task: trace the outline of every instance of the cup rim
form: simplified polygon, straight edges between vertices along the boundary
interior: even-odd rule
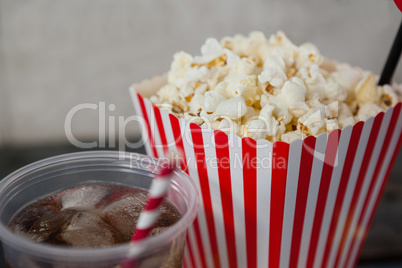
[[[109,247],[101,248],[66,248],[54,246],[43,243],[34,242],[13,233],[4,224],[0,222],[0,241],[4,244],[8,245],[30,255],[46,259],[53,259],[61,261],[81,261],[79,260],[88,261],[93,260],[100,261],[105,260],[116,259],[128,259],[137,257],[146,251],[150,252],[169,243],[173,238],[178,236],[192,224],[198,212],[199,200],[199,195],[196,187],[192,179],[182,170],[176,169],[174,179],[172,185],[176,181],[185,186],[191,192],[187,194],[188,198],[188,209],[181,217],[179,221],[160,234],[148,238],[142,241],[130,242]],[[0,181],[0,194],[10,184],[19,178],[40,168],[71,161],[95,159],[102,160],[115,160],[123,155],[125,164],[133,155],[141,157],[141,159],[149,159],[148,163],[156,168],[157,159],[146,155],[119,151],[100,151],[93,151],[64,154],[44,159],[25,166],[8,175]]]

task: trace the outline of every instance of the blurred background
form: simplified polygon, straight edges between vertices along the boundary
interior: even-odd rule
[[[130,116],[134,112],[128,93],[128,87],[133,83],[166,72],[176,51],[183,50],[192,54],[200,54],[200,48],[207,37],[221,37],[238,33],[247,35],[250,31],[259,30],[268,35],[282,29],[296,45],[309,41],[317,45],[323,55],[358,66],[380,74],[402,17],[392,0],[252,0],[248,1],[232,0],[215,1],[209,0],[136,1],[124,0],[0,0],[0,178],[28,163],[57,154],[81,150],[68,143],[64,129],[66,115],[76,105],[84,103],[115,105],[115,110],[106,110],[106,116]],[[402,258],[402,155],[400,154],[375,220],[362,256],[361,265],[384,262],[394,263]],[[96,141],[99,137],[99,110],[87,109],[78,113],[72,120],[72,131],[77,140]],[[126,130],[131,139],[137,139],[137,126],[131,125]],[[393,79],[402,83],[401,62]],[[117,148],[104,144],[107,149]]]
[[[71,108],[80,103],[98,103],[102,101],[115,104],[117,109],[107,115],[130,115],[134,112],[126,91],[132,83],[164,73],[169,69],[175,51],[183,50],[192,54],[200,54],[200,48],[207,37],[221,37],[238,33],[247,34],[253,30],[261,30],[268,35],[281,29],[298,45],[310,41],[317,45],[323,55],[358,66],[376,73],[380,73],[401,19],[401,14],[392,0],[252,0],[248,1],[232,0],[215,1],[179,0],[168,1],[90,0],[0,0],[0,144],[33,144],[65,141],[64,122],[66,115]],[[73,119],[73,134],[80,138],[91,139],[98,134],[97,111],[85,110]],[[395,75],[396,81],[402,82],[402,70]]]

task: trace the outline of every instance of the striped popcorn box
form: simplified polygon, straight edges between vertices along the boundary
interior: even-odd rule
[[[201,204],[198,216],[188,231],[184,262],[184,267],[351,267],[355,266],[387,180],[402,142],[402,122],[401,103],[363,122],[316,137],[311,136],[291,143],[273,142],[244,138],[198,127],[160,109],[144,98],[154,94],[166,81],[166,77],[156,77],[140,84],[133,85],[130,90],[137,115],[143,119],[141,130],[147,153],[158,158],[176,150],[183,154],[181,168],[187,172],[197,185],[201,196]]]

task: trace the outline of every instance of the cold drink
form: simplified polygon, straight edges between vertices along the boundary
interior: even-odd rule
[[[191,179],[182,171],[176,170],[172,176],[171,181],[160,216],[150,236],[143,240],[129,243],[145,201],[147,193],[161,160],[142,155],[119,152],[98,151],[65,155],[43,160],[22,168],[0,181],[0,238],[9,267],[16,268],[118,268],[123,262],[135,263],[137,268],[182,267],[187,230],[198,213],[198,192]]]
[[[130,241],[140,214],[144,207],[148,192],[142,189],[117,185],[95,184],[82,186],[51,195],[32,204],[20,211],[12,220],[9,226],[12,231],[36,242],[40,242],[71,247],[105,247]],[[156,235],[175,223],[180,219],[180,213],[173,205],[165,201],[161,208],[159,217],[150,235]]]

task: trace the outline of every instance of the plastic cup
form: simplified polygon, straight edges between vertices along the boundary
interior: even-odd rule
[[[114,267],[127,260],[137,260],[138,267],[181,267],[187,229],[192,223],[197,213],[198,207],[198,195],[195,186],[185,173],[177,170],[173,178],[166,199],[176,207],[181,214],[181,219],[162,233],[139,242],[122,244],[105,248],[70,248],[33,242],[10,231],[7,226],[13,217],[18,211],[37,200],[58,192],[82,185],[99,183],[104,184],[116,184],[139,188],[148,189],[157,167],[158,159],[138,154],[106,151],[96,151],[63,155],[43,160],[24,167],[3,179],[0,183],[0,238],[2,242],[6,260],[8,265],[13,268],[40,267]]]

